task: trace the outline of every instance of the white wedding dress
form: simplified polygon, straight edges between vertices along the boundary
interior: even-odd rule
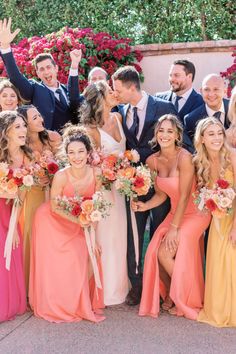
[[[96,231],[98,243],[101,247],[101,253],[103,278],[104,300],[105,305],[113,305],[120,304],[124,302],[129,290],[129,284],[127,266],[127,220],[125,202],[125,198],[118,193],[112,185],[112,190],[104,192],[106,199],[110,201],[112,204],[109,217],[101,220],[98,224],[97,231]],[[121,141],[117,142],[114,138],[100,128],[99,129],[102,150],[105,154],[109,154],[113,153],[118,154],[125,151],[126,141],[122,126],[118,118],[116,117],[121,137]]]

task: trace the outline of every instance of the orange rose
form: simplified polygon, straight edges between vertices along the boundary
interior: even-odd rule
[[[82,227],[89,226],[90,222],[89,218],[88,220],[88,215],[82,212],[81,214],[80,212],[79,218],[79,222]]]
[[[124,153],[124,157],[128,159],[130,161],[134,160],[133,159],[133,155],[131,151],[130,150],[126,150]]]
[[[45,170],[43,169],[39,169],[36,173],[37,177],[44,177],[45,175]]]
[[[107,169],[106,169],[102,171],[104,177],[108,179],[110,181],[114,181],[116,178],[115,172],[111,170]]]
[[[130,166],[130,167],[125,168],[118,171],[118,174],[122,177],[129,179],[134,177],[135,173],[135,168]]]
[[[93,205],[93,201],[91,200],[86,200],[81,203],[82,215],[83,213],[88,215],[91,214],[92,211],[94,210]]]
[[[117,156],[113,155],[110,155],[104,158],[103,162],[105,165],[106,166],[114,167],[117,162]]]

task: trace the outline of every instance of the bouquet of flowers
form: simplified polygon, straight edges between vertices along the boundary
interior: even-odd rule
[[[139,153],[135,150],[127,150],[123,153],[118,154],[112,154],[105,156],[98,152],[94,152],[96,156],[93,156],[93,165],[96,160],[96,165],[100,167],[102,174],[100,178],[103,186],[106,190],[111,190],[112,185],[117,178],[119,172],[132,166],[138,162],[140,158]]]
[[[218,179],[211,189],[204,187],[200,189],[201,190],[193,195],[197,198],[193,201],[198,205],[198,210],[209,210],[212,214],[218,218],[222,217],[225,215],[229,215],[232,211],[232,204],[236,194],[233,188],[229,185],[228,181],[222,179]]]
[[[151,187],[152,187],[154,183],[154,179],[150,169],[142,164],[136,167],[129,166],[118,171],[117,176],[115,183],[115,187],[119,193],[133,199],[137,198],[139,196],[146,195]]]
[[[29,189],[30,189],[33,184],[34,184],[33,171],[32,167],[25,167],[13,169],[9,167],[9,164],[1,161],[0,166],[0,193],[6,193],[12,195],[17,194],[18,190]]]
[[[33,166],[34,170],[34,175],[35,181],[38,185],[39,183],[39,179],[45,176],[47,176],[51,179],[59,169],[59,164],[53,157],[52,151],[46,150],[43,154],[38,156],[36,154],[36,161]]]
[[[104,199],[102,192],[98,191],[90,198],[88,197],[73,196],[75,197],[57,196],[55,199],[57,206],[58,210],[63,210],[67,214],[73,216],[77,218],[80,225],[85,228],[90,226],[94,222],[99,221],[109,215],[109,210],[112,204],[108,202]]]

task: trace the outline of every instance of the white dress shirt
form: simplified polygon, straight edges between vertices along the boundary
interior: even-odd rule
[[[145,122],[146,112],[148,100],[148,95],[146,92],[142,91],[142,96],[141,100],[136,104],[138,105],[134,106],[130,105],[130,107],[127,113],[126,120],[126,124],[129,130],[133,123],[133,108],[136,107],[137,107],[137,114],[139,118],[139,130],[137,135],[137,139],[139,139],[141,135],[144,125]]]
[[[222,102],[220,109],[216,111],[212,110],[207,104],[205,104],[206,110],[209,117],[213,117],[215,115],[213,114],[220,111],[221,113],[220,120],[223,125],[224,125],[225,119],[225,111],[223,101]]]
[[[191,88],[183,94],[181,95],[181,99],[179,99],[178,104],[178,112],[182,109],[187,100],[191,94],[193,90],[193,88]],[[173,92],[171,101],[175,106],[176,97],[177,97],[176,93]]]

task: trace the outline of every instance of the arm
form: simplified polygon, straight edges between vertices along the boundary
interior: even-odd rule
[[[81,97],[79,91],[79,90],[78,67],[82,57],[82,53],[81,49],[75,49],[70,52],[71,64],[71,66],[68,81],[68,91],[70,106],[71,111],[75,111],[78,109],[81,102]]]
[[[65,172],[66,171],[60,171],[56,173],[53,180],[51,190],[51,210],[55,213],[68,220],[75,223],[78,223],[78,218],[72,216],[67,214],[62,210],[57,209],[57,205],[55,201],[55,199],[58,195],[62,195],[63,190],[67,182],[67,178]]]
[[[132,207],[134,211],[137,211],[142,212],[151,209],[160,205],[165,201],[167,197],[166,193],[165,193],[158,188],[156,184],[154,186],[155,190],[155,194],[146,202],[131,202]],[[156,172],[157,170],[157,159],[156,154],[152,154],[146,161],[146,163],[152,172]]]
[[[8,75],[11,81],[19,90],[24,99],[31,101],[33,95],[34,89],[33,85],[25,76],[21,74],[17,66],[10,47],[11,43],[20,31],[19,28],[11,34],[11,17],[8,21],[5,19],[0,21],[0,39],[2,54],[2,58],[7,70]],[[5,55],[4,53],[5,50]]]
[[[58,151],[61,143],[62,142],[62,138],[60,134],[58,132],[54,131],[48,131],[49,136],[50,140],[50,144],[52,149],[52,153],[55,155]]]

